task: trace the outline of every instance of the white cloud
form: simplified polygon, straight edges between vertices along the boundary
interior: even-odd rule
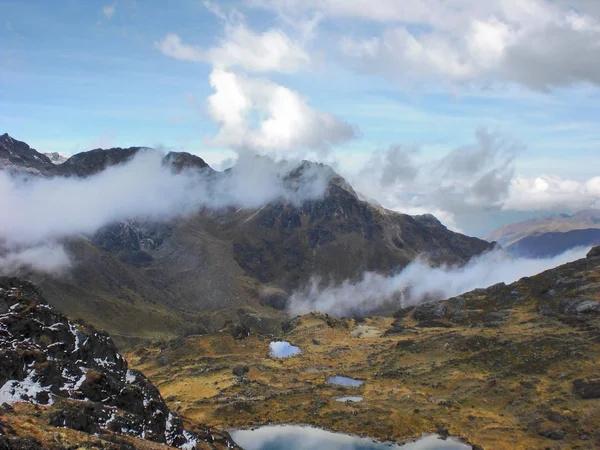
[[[220,70],[241,69],[247,72],[265,73],[272,72],[293,73],[306,66],[310,63],[310,57],[299,40],[294,40],[281,30],[276,28],[272,28],[260,33],[250,30],[242,20],[227,19],[221,12],[219,16],[224,22],[225,36],[219,40],[217,45],[210,48],[204,49],[183,43],[182,39],[176,33],[169,33],[155,43],[156,48],[167,56],[177,59],[192,62],[205,62]]]
[[[274,27],[259,33],[248,29],[240,14],[235,12],[228,15],[213,3],[207,3],[207,8],[224,22],[225,35],[216,46],[205,50],[185,44],[177,34],[168,34],[154,45],[167,56],[186,61],[211,63],[213,69],[208,80],[214,92],[207,100],[209,116],[220,126],[217,134],[206,141],[211,145],[229,147],[237,151],[246,150],[256,153],[276,156],[294,157],[309,151],[320,151],[355,137],[356,129],[331,114],[313,109],[298,92],[264,78],[249,77],[245,73],[296,72],[310,63],[310,58],[304,47],[304,43],[313,37],[318,17],[298,26],[300,37],[294,40],[281,30]]]
[[[111,5],[106,5],[102,8],[102,12],[105,18],[109,20],[113,17],[116,11],[116,5],[114,4],[109,4]]]
[[[309,56],[300,44],[293,41],[282,31],[278,29],[270,29],[262,33],[254,33],[243,24],[227,25],[225,38],[221,40],[218,46],[211,48],[207,53],[207,59],[217,69],[229,69],[238,67],[250,72],[295,72],[310,62]]]
[[[294,204],[322,197],[333,174],[327,167],[318,165],[303,166],[300,178],[291,183],[285,176],[300,166],[299,162],[274,163],[271,159],[241,154],[234,169],[217,175],[187,171],[176,174],[163,164],[164,155],[157,151],[142,151],[129,163],[109,168],[97,175],[83,179],[61,177],[25,179],[0,172],[0,196],[4,210],[11,213],[0,215],[0,264],[5,272],[28,264],[45,271],[64,266],[68,261],[62,248],[57,242],[70,236],[93,233],[104,225],[121,220],[153,220],[160,221],[194,213],[203,208],[258,208],[269,202],[280,200]]]
[[[359,282],[345,281],[338,285],[321,289],[317,280],[312,280],[307,287],[294,293],[291,298],[289,313],[293,316],[314,311],[319,311],[339,316],[346,316],[354,314],[369,314],[375,312],[377,308],[392,302],[397,309],[433,299],[446,299],[479,288],[484,288],[501,282],[510,283],[565,263],[585,257],[590,248],[570,250],[553,258],[541,259],[512,258],[502,251],[494,251],[472,259],[465,266],[459,267],[442,266],[433,268],[424,261],[416,260],[394,276],[386,276],[367,271]]]
[[[330,114],[313,109],[299,93],[266,79],[258,78],[250,78],[233,72],[216,69],[210,74],[210,81],[215,93],[208,98],[208,110],[211,117],[220,127],[217,135],[210,141],[214,145],[226,146],[240,150],[250,150],[255,153],[268,154],[275,156],[300,154],[308,150],[321,150],[353,138],[356,133],[353,127]]]
[[[283,11],[287,14],[302,17],[307,13],[317,11],[333,21],[341,18],[374,22],[380,30],[367,36],[340,36],[339,46],[345,62],[359,71],[384,75],[394,81],[402,82],[432,79],[455,83],[500,81],[520,83],[538,91],[583,82],[600,84],[600,9],[596,2],[582,0],[562,1],[538,0],[490,0],[482,2],[463,0],[382,0],[375,2],[367,0],[305,0],[253,0],[250,5]]]
[[[52,273],[56,275],[61,275],[65,269],[70,266],[71,261],[63,245],[51,244],[42,245],[21,249],[12,250],[0,255],[0,274],[5,275],[13,275],[18,274],[21,269],[29,269],[34,268],[39,271],[47,273]]]
[[[455,216],[466,212],[491,209],[500,209],[508,196],[515,169],[515,159],[522,149],[522,145],[499,134],[481,130],[476,131],[475,142],[451,150],[443,157],[419,162],[417,157],[421,154],[419,148],[414,146],[405,147],[396,145],[384,150],[374,152],[362,169],[355,173],[346,175],[356,190],[368,198],[372,198],[386,208],[411,214],[432,213],[450,228],[456,229]]]
[[[590,208],[600,208],[600,177],[596,177],[584,182],[563,179],[557,176],[544,175],[533,178],[526,178],[518,175],[512,180],[508,196],[503,205],[503,210],[529,211],[568,210],[573,211]]]
[[[201,49],[188,45],[184,44],[179,36],[173,33],[169,33],[163,37],[160,41],[155,42],[155,47],[167,56],[183,61],[196,62],[201,62],[205,60],[205,57]]]

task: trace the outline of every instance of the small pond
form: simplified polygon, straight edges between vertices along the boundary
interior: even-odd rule
[[[270,356],[276,358],[285,358],[295,356],[300,354],[301,350],[299,347],[291,345],[288,341],[274,341],[269,343],[270,349]]]
[[[357,387],[361,386],[364,382],[364,380],[360,380],[347,377],[343,376],[333,376],[326,379],[327,384],[332,384],[342,386],[353,387]]]
[[[364,401],[362,396],[344,396],[342,397],[338,397],[335,399],[337,402],[341,402],[345,403],[346,402],[350,402],[355,403]]]
[[[435,435],[428,435],[416,441],[401,445],[376,442],[367,438],[363,438],[340,433],[335,433],[316,428],[296,425],[283,425],[281,426],[267,426],[251,430],[237,430],[230,432],[232,439],[240,446],[247,450],[313,450],[317,449],[332,450],[468,450],[472,447],[449,438],[444,441]]]

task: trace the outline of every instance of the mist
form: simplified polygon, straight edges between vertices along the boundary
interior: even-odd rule
[[[156,150],[140,151],[129,163],[111,167],[96,175],[86,178],[26,178],[0,172],[0,195],[4,212],[0,218],[0,272],[9,272],[24,265],[40,271],[53,272],[69,264],[65,251],[57,241],[76,235],[91,235],[103,226],[120,220],[136,220],[165,221],[197,212],[204,208],[258,208],[270,202],[281,201],[300,204],[307,200],[322,198],[334,172],[326,166],[296,162],[274,162],[267,158],[240,156],[236,166],[224,172],[190,169],[177,174],[164,161],[164,155]]]
[[[384,306],[389,306],[392,301],[396,309],[418,304],[424,301],[434,299],[447,299],[478,288],[484,288],[502,282],[511,283],[527,276],[531,276],[566,263],[585,257],[590,247],[572,249],[560,255],[545,259],[513,258],[501,250],[492,251],[472,259],[463,267],[449,266],[431,267],[422,259],[414,261],[393,277],[366,271],[359,282],[345,281],[338,285],[320,288],[319,279],[314,279],[303,289],[297,291],[292,294],[288,312],[292,316],[318,311],[338,316],[367,315]]]

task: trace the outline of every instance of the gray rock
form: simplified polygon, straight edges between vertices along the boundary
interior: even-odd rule
[[[448,309],[448,305],[444,302],[436,302],[432,303],[429,303],[418,306],[414,311],[413,316],[415,320],[420,321],[433,321],[443,319]]]
[[[238,365],[234,367],[232,371],[233,375],[240,377],[242,377],[250,371],[249,367],[244,365]]]
[[[578,379],[573,382],[573,389],[574,393],[578,395],[584,399],[600,399],[600,377],[595,377],[591,379]]]

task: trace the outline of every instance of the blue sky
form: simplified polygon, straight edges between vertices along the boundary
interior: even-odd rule
[[[419,193],[412,199],[381,200],[384,206],[406,209],[439,211],[461,230],[474,207],[511,212],[502,219],[490,219],[493,225],[517,216],[596,205],[590,181],[600,174],[600,92],[594,69],[583,60],[598,58],[592,50],[575,46],[582,32],[588,40],[598,38],[598,9],[583,10],[580,2],[529,0],[537,9],[536,20],[517,8],[494,1],[459,14],[448,0],[447,21],[416,9],[435,0],[408,2],[403,10],[387,0],[372,2],[369,11],[361,0],[352,0],[341,7],[334,2],[260,1],[212,2],[185,0],[175,2],[120,0],[114,2],[65,0],[53,2],[1,0],[0,13],[0,129],[42,151],[57,151],[68,154],[98,147],[143,145],[182,149],[198,154],[214,164],[248,147],[259,152],[272,141],[295,156],[302,149],[356,176],[374,155],[394,145],[419,147],[413,163],[428,168],[454,149],[473,143],[476,130],[484,128],[519,143],[519,156],[510,162],[513,171],[500,204],[495,196],[487,206],[475,198],[466,208],[440,203],[427,183],[401,179],[397,187]],[[315,113],[306,124],[317,124],[331,117],[332,125],[314,134],[326,138],[327,144],[297,136],[273,137],[253,132],[231,136],[234,125],[207,107],[209,97],[218,91],[208,79],[219,68],[233,75],[246,96],[256,103],[279,85],[298,96],[291,99],[304,112],[299,97]],[[262,34],[275,29],[288,47],[268,69],[222,56],[241,28],[247,31],[260,47],[246,51],[261,56]],[[554,55],[524,43],[551,41],[556,29],[573,41],[572,50]],[[268,105],[247,117],[249,129],[273,113]],[[160,45],[170,33],[180,38],[180,44],[167,52]],[[550,185],[542,200],[533,182],[542,175]],[[581,190],[566,195],[559,179],[580,183]],[[522,191],[515,191],[517,175],[532,182]],[[472,40],[461,40],[465,24],[474,30]],[[405,50],[418,41],[419,57]],[[530,202],[515,201],[522,192],[532,196]],[[285,61],[295,48],[298,52],[295,61]],[[546,199],[558,191],[560,202]],[[224,51],[206,56],[212,48]],[[586,194],[588,203],[576,200]],[[455,180],[453,189],[465,184]]]

